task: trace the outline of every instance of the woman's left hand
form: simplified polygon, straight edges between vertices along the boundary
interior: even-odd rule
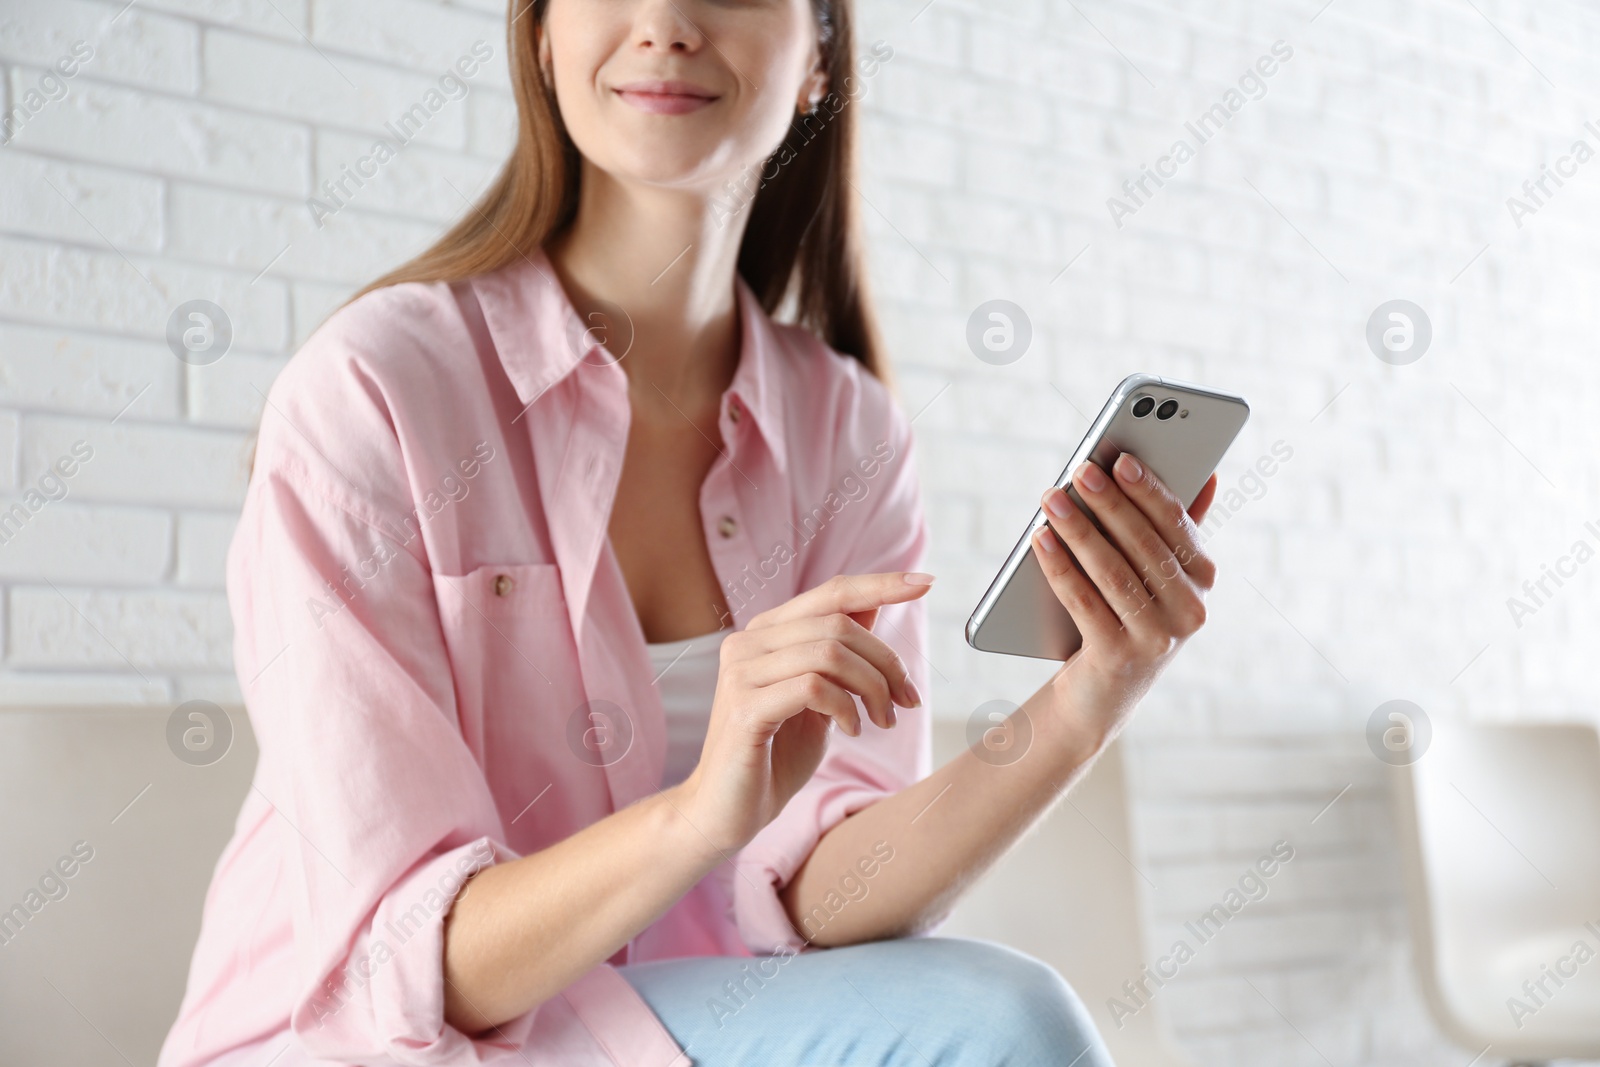
[[[1213,474],[1188,510],[1136,457],[1124,452],[1113,466],[1114,478],[1089,461],[1074,471],[1073,486],[1107,532],[1103,534],[1062,489],[1052,487],[1041,501],[1050,525],[1036,532],[1032,547],[1050,584],[1083,636],[1083,643],[1048,684],[1057,707],[1089,729],[1097,741],[1116,731],[1185,641],[1206,622],[1204,599],[1215,581],[1216,568],[1199,543],[1198,528],[1214,498],[1217,480]],[[1051,528],[1072,552],[1063,551]]]

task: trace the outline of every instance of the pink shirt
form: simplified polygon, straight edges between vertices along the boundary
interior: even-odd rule
[[[929,772],[926,712],[901,712],[897,729],[834,735],[819,771],[772,824],[613,957],[541,1007],[475,1041],[443,1022],[442,919],[469,872],[543,849],[660,787],[665,730],[644,636],[607,534],[631,415],[624,372],[581,323],[543,254],[466,282],[389,286],[342,308],[307,341],[269,391],[252,477],[226,567],[237,670],[261,753],[254,781],[209,891],[183,1006],[160,1056],[161,1067],[232,1063],[478,1064],[667,1067],[689,1061],[613,965],[686,955],[767,953],[802,948],[777,895],[829,827]],[[837,574],[917,569],[928,543],[907,421],[878,380],[801,329],[772,322],[742,279],[737,283],[742,355],[719,416],[725,446],[699,495],[704,537],[737,626]],[[876,627],[929,693],[922,601],[883,609]]]

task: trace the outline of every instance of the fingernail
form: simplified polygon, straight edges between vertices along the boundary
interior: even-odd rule
[[[1056,537],[1047,525],[1046,527],[1041,527],[1036,536],[1036,540],[1046,553],[1051,553],[1057,551]]]
[[[1079,475],[1086,488],[1093,492],[1099,492],[1104,490],[1108,483],[1103,471],[1091,461],[1086,461],[1080,468]]]
[[[1142,477],[1142,467],[1138,460],[1130,453],[1123,453],[1114,464],[1114,470],[1125,482],[1135,483]]]
[[[1056,518],[1065,518],[1069,513],[1071,505],[1070,500],[1064,491],[1059,488],[1054,488],[1045,495],[1044,501],[1047,511]]]
[[[888,727],[893,728],[897,723],[897,714],[892,706],[887,710],[886,720]]]
[[[907,584],[919,586],[927,586],[932,584],[935,580],[935,575],[923,572],[908,572],[903,575],[903,579]]]
[[[922,706],[922,698],[919,690],[912,679],[908,676],[905,684],[906,694],[910,702],[909,707],[916,708]],[[895,713],[891,707],[890,713],[891,721]]]

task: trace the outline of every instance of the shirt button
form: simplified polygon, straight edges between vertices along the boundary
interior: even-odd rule
[[[513,581],[507,574],[501,574],[496,577],[494,584],[494,591],[496,596],[505,596],[510,592],[513,587]]]
[[[718,527],[718,531],[723,538],[731,538],[736,533],[738,526],[737,521],[731,516],[725,515],[719,520]]]

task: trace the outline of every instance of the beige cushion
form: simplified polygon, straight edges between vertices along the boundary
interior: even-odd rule
[[[8,941],[0,950],[0,1044],[4,1063],[43,1067],[123,1067],[153,1063],[181,999],[206,888],[249,785],[257,751],[242,708],[225,709],[234,734],[225,756],[208,763],[216,748],[180,758],[182,731],[197,725],[183,720],[169,743],[169,707],[0,709],[0,909],[43,903],[36,913],[0,926]],[[1103,1000],[1144,963],[1138,876],[1119,852],[1132,857],[1120,752],[1113,746],[1071,798],[976,886],[941,933],[999,940],[1052,963],[1080,991],[1121,1067],[1176,1067],[1187,1062],[1172,1050],[1154,1005],[1118,1031],[1110,1025]],[[936,754],[942,763],[964,745],[962,723],[939,723],[935,731]],[[93,851],[87,863],[73,857],[77,843]]]
[[[180,1003],[207,885],[247,791],[257,752],[242,710],[227,709],[235,731],[229,751],[210,765],[187,763],[176,756],[165,738],[173,707],[0,709],[0,914],[0,935],[9,940],[0,949],[0,1061],[20,1067],[142,1067],[153,1062]],[[78,841],[93,857],[79,866],[69,860]],[[43,903],[24,923],[12,909]]]

